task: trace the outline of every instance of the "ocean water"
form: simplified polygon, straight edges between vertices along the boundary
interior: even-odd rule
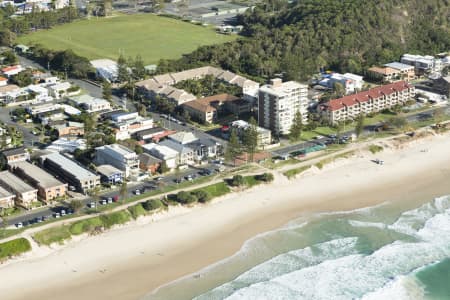
[[[378,206],[349,212],[322,214],[311,217],[295,220],[283,228],[260,235],[247,242],[241,250],[232,257],[164,287],[148,295],[144,299],[190,299],[203,300],[226,299],[230,300],[239,299],[275,300],[280,299],[399,299],[450,300],[450,196],[444,196],[416,206],[407,208],[388,202]]]

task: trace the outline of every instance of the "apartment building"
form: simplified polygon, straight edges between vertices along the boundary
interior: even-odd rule
[[[148,129],[153,128],[153,119],[149,118],[145,118],[137,115],[133,117],[130,116],[130,114],[127,114],[128,118],[120,118],[119,116],[120,121],[118,121],[114,124],[114,128],[115,136],[116,140],[123,140],[128,139],[136,132]]]
[[[110,145],[107,145],[96,148],[96,156],[95,161],[97,165],[109,164],[125,172],[125,177],[129,177],[131,173],[139,168],[139,161],[138,156],[135,152],[131,150],[126,147],[119,144],[114,144]]]
[[[343,121],[354,119],[360,115],[363,114],[375,113],[388,108],[398,105],[402,105],[415,96],[415,90],[413,86],[404,81],[399,81],[397,82],[381,86],[355,94],[346,96],[338,99],[331,100],[327,103],[319,106],[319,110],[324,117],[328,120],[330,124],[336,124]]]
[[[158,144],[153,143],[149,143],[142,146],[144,151],[145,152],[159,159],[166,164],[166,165],[169,169],[173,169],[177,167],[178,152],[168,147]]]
[[[307,124],[307,111],[308,101],[307,96],[308,90],[307,86],[293,81],[285,82],[283,84],[282,80],[277,78],[270,81],[270,84],[262,86],[259,90],[258,107],[258,120],[259,126],[270,130],[275,133],[284,135],[289,134],[295,114],[299,111],[301,112],[304,124]]]
[[[428,72],[440,72],[442,68],[442,63],[440,59],[437,59],[432,56],[427,55],[427,56],[407,54],[404,54],[401,58],[401,63],[409,65],[414,66],[416,74],[418,75],[422,75]]]
[[[372,67],[367,70],[367,77],[368,77],[374,80],[380,81],[384,83],[390,83],[401,79],[401,75],[399,70],[389,67],[384,66],[386,67]]]
[[[13,173],[24,180],[29,183],[38,190],[38,195],[43,201],[48,202],[52,201],[56,198],[61,197],[65,195],[67,191],[67,184],[64,184],[42,169],[26,161],[18,162],[10,165],[10,168]]]
[[[0,186],[0,212],[2,209],[9,208],[10,208],[14,206],[14,201],[16,197],[15,195],[7,190]]]
[[[18,148],[7,149],[9,150],[5,150],[2,152],[3,156],[6,158],[8,164],[24,161],[25,161],[30,159],[30,155],[28,151],[23,147],[16,147]]]
[[[13,174],[9,171],[2,171],[0,174],[0,184],[3,188],[12,193],[16,195],[16,204],[30,209],[33,202],[37,201],[37,190],[29,185],[18,177]]]
[[[58,178],[66,182],[71,186],[72,186],[79,191],[85,193],[99,185],[100,185],[100,176],[93,173],[71,159],[59,153],[51,153],[40,157],[42,163],[45,169],[47,170]]]
[[[397,70],[399,73],[397,75],[401,80],[410,81],[414,79],[416,74],[415,75],[415,71],[414,66],[409,65],[404,63],[396,62],[392,62],[387,64],[383,66],[388,67]]]

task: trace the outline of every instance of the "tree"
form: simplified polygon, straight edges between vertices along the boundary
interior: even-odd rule
[[[141,56],[139,55],[138,54],[133,62],[133,74],[135,79],[138,80],[143,79],[145,76],[146,72],[144,63]]]
[[[244,130],[243,139],[243,144],[245,149],[249,156],[249,161],[253,162],[255,153],[257,148],[258,138],[258,133],[257,128],[256,121],[252,116],[249,121],[249,127]]]
[[[236,131],[233,127],[232,127],[229,141],[226,147],[225,154],[225,159],[230,162],[232,161],[234,166],[235,164],[236,159],[241,153],[241,145],[238,138]]]
[[[69,208],[76,212],[77,212],[83,207],[83,203],[79,200],[72,200],[69,204]]]
[[[211,194],[207,191],[205,190],[199,190],[192,192],[197,198],[199,202],[204,203],[210,201],[212,198]]]
[[[102,88],[102,92],[103,98],[107,100],[111,100],[112,98],[112,90],[111,83],[109,81],[105,80],[103,80]]]
[[[234,175],[230,182],[230,185],[236,187],[244,185],[245,181],[243,176],[241,175]]]
[[[303,127],[303,125],[302,116],[300,111],[297,111],[294,116],[293,122],[291,127],[290,130],[290,138],[295,141],[299,140],[300,139]]]
[[[127,61],[123,55],[121,54],[118,59],[117,64],[117,80],[120,82],[125,82],[129,80],[129,75]]]
[[[343,84],[339,82],[335,82],[333,85],[333,89],[335,93],[337,96],[338,97],[343,97],[341,96],[345,95],[345,88]]]
[[[163,174],[168,172],[170,170],[167,165],[166,161],[164,161],[160,164],[159,169],[159,173]]]
[[[176,198],[177,201],[183,204],[188,204],[199,201],[198,200],[197,197],[192,193],[184,191],[181,191],[177,193]]]
[[[388,124],[398,129],[404,128],[407,126],[408,122],[406,118],[402,115],[398,115],[398,116],[393,117],[388,120]]]
[[[274,180],[274,177],[272,173],[264,173],[260,175],[257,175],[257,180],[263,181],[266,182],[270,182]]]
[[[356,122],[357,121],[355,129],[356,136],[359,137],[363,131],[364,127],[365,115],[361,113],[357,118]]]

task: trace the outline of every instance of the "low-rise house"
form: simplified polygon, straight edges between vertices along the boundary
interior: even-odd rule
[[[161,142],[160,144],[171,148],[178,152],[178,164],[191,164],[200,162],[208,159],[209,158],[214,158],[222,154],[222,145],[211,139],[203,138],[199,138],[191,132],[184,132],[182,131],[168,136],[168,139]]]
[[[95,160],[97,165],[109,164],[125,172],[125,177],[129,177],[133,171],[137,171],[139,164],[139,160],[137,154],[133,151],[122,145],[118,144],[114,144],[110,145],[107,145],[96,148],[96,155]]]
[[[72,186],[79,191],[86,193],[87,191],[91,190],[100,185],[100,176],[95,174],[71,159],[59,153],[50,153],[52,154],[47,154],[40,157],[43,167],[58,178],[66,182],[71,186]]]
[[[171,149],[177,152],[177,164],[180,165],[186,165],[184,164],[190,165],[195,163],[194,154],[194,149],[185,144],[178,143],[172,140],[168,139],[167,139],[163,141],[158,144],[161,145]]]
[[[117,62],[109,59],[96,59],[98,60],[94,60],[90,61],[91,65],[95,68],[97,76],[110,82],[114,82],[117,81],[118,71]]]
[[[14,204],[16,196],[12,193],[0,186],[0,211],[3,209],[10,208],[14,206]]]
[[[134,134],[137,140],[142,141],[150,141],[157,142],[161,139],[175,133],[175,131],[164,129],[166,128],[158,127],[154,127],[152,128],[138,131]]]
[[[257,129],[258,136],[257,137],[257,143],[258,147],[263,148],[268,145],[270,145],[272,141],[271,136],[271,131],[267,129],[258,126]],[[241,120],[236,120],[238,121],[233,121],[231,124],[231,129],[237,130],[236,131],[236,133],[241,140],[242,140],[243,137],[246,130],[251,126],[248,122]]]
[[[139,166],[141,170],[154,174],[157,172],[162,162],[162,160],[155,157],[147,153],[143,153],[139,155]]]
[[[166,164],[167,168],[172,169],[176,168],[177,166],[177,162],[178,152],[170,148],[160,144],[150,143],[142,146],[144,151],[144,152],[148,153],[153,156],[160,159],[162,162]]]
[[[68,136],[83,136],[84,134],[84,123],[68,121],[69,122],[67,122],[63,124],[54,126],[54,127],[57,131],[59,137]]]
[[[15,194],[16,198],[16,205],[22,206],[26,208],[31,208],[33,202],[37,201],[37,189],[32,187],[16,176],[9,171],[2,171],[0,174],[0,185],[11,193]]]
[[[18,147],[12,149],[4,150],[2,153],[3,155],[6,159],[8,164],[25,161],[30,159],[30,155],[28,151],[23,147]]]
[[[87,149],[86,140],[84,139],[77,139],[59,138],[51,143],[50,145],[45,148],[53,152],[59,152],[63,153],[65,152],[72,153],[76,151],[74,150],[80,149],[78,150],[83,150]]]
[[[26,161],[10,164],[11,171],[24,180],[29,183],[38,190],[38,196],[45,202],[49,202],[57,198],[65,196],[67,189],[67,185],[61,182],[45,171],[37,166]]]
[[[124,177],[124,173],[123,171],[118,169],[113,166],[108,164],[104,164],[104,165],[97,166],[97,171],[100,175],[101,177],[101,181],[108,184],[117,184],[122,182]]]
[[[16,75],[24,70],[21,65],[12,65],[14,66],[9,66],[1,69],[2,72],[5,76],[10,77]]]
[[[110,115],[110,119],[115,122],[118,123],[120,123],[134,120],[138,118],[139,116],[140,115],[136,112],[128,112],[120,111],[116,113]]]
[[[114,127],[115,136],[116,140],[122,140],[129,139],[136,132],[148,129],[153,128],[153,119],[149,118],[145,118],[140,116],[135,117],[137,118],[127,120],[119,123],[114,123]]]
[[[31,95],[34,95],[34,98],[36,102],[43,102],[52,101],[53,99],[50,95],[49,97],[48,91],[47,89],[39,85],[30,85],[26,87],[27,92]]]
[[[72,85],[68,82],[60,82],[62,83],[58,83],[47,86],[50,95],[56,99],[59,99],[68,96],[79,94],[81,91],[81,89],[71,91]]]
[[[95,98],[89,95],[79,95],[81,96],[76,96],[70,97],[70,101],[76,105],[80,107],[81,107],[88,112],[96,112],[109,110],[111,109],[111,105],[109,101],[105,100],[106,99]]]
[[[399,81],[397,82],[381,86],[365,91],[343,97],[338,99],[334,99],[325,104],[319,106],[319,112],[327,119],[330,124],[336,124],[343,121],[355,119],[362,114],[366,114],[375,113],[385,109],[387,109],[396,105],[402,105],[415,96],[415,87],[404,81]]]
[[[408,81],[412,81],[415,77],[415,70],[413,66],[406,64],[398,62],[393,62],[386,64],[383,66],[388,67],[396,70],[400,73],[396,76],[399,76],[401,80]]]
[[[8,79],[0,76],[0,87],[5,86],[8,84]]]
[[[0,86],[0,101],[4,103],[9,103],[15,100],[16,94],[21,94],[21,90],[19,86],[12,84],[7,84],[9,85]]]
[[[373,67],[368,69],[367,74],[368,77],[374,80],[380,81],[384,83],[390,83],[401,79],[401,75],[400,70],[384,66],[386,67]]]
[[[363,83],[363,77],[361,76],[349,73],[341,74],[337,73],[328,74],[324,75],[323,79],[319,83],[319,84],[328,88],[333,89],[336,83],[341,84],[345,89],[345,94],[349,94],[362,89]]]
[[[220,94],[212,96],[201,98],[191,101],[184,103],[183,106],[184,110],[188,112],[193,118],[205,123],[212,123],[218,119],[219,114],[226,112],[231,112],[231,109],[237,110],[236,109],[240,110],[241,106],[236,103],[242,100],[241,99],[232,95],[226,94]],[[250,105],[246,100],[247,104],[248,112],[250,109]],[[236,102],[234,106],[230,103],[233,103]]]

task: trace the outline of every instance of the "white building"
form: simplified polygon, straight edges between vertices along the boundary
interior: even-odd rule
[[[71,84],[68,82],[60,82],[62,83],[57,83],[47,86],[48,91],[51,96],[57,99],[59,99],[68,95],[69,95],[69,93],[68,91],[71,87]],[[76,91],[71,93],[70,94],[76,94],[81,92],[81,90]]]
[[[417,74],[422,74],[428,72],[440,72],[442,69],[442,62],[440,59],[436,59],[435,57],[427,55],[427,56],[407,54],[404,54],[401,59],[401,63],[403,63],[409,65],[414,66]]]
[[[276,79],[272,79],[270,84],[262,86],[259,90],[258,109],[258,120],[259,126],[266,128],[277,134],[289,134],[296,113],[300,111],[303,120],[303,124],[307,124],[307,112],[308,100],[307,96],[308,90],[308,86],[292,81],[282,83],[282,79]]]
[[[125,177],[129,177],[133,171],[137,171],[139,167],[139,160],[137,154],[126,147],[119,144],[113,144],[111,145],[107,145],[96,148],[96,164],[101,165],[105,164],[109,164],[125,172]]]
[[[0,87],[5,86],[8,84],[8,79],[0,76]]]
[[[271,131],[267,129],[258,126],[257,129],[258,136],[257,139],[257,143],[259,147],[263,147],[271,144]],[[231,123],[231,128],[235,130],[241,140],[243,136],[246,129],[247,130],[250,126],[251,125],[247,122],[242,120],[236,120]]]
[[[169,169],[173,169],[177,167],[177,162],[178,152],[168,147],[161,145],[153,143],[149,143],[142,146],[144,151],[153,156],[161,160],[166,163],[166,165]]]
[[[71,97],[70,100],[78,106],[83,107],[81,108],[85,109],[88,113],[95,112],[106,110],[110,110],[111,109],[111,105],[109,101],[105,100],[106,99],[95,98],[89,95],[81,95],[79,96]]]
[[[51,151],[58,152],[66,152],[73,153],[76,149],[84,150],[87,148],[85,139],[75,139],[59,138],[51,143],[50,145],[46,147],[46,149]]]
[[[12,66],[6,67],[1,69],[2,72],[5,76],[10,77],[16,75],[24,70],[21,65],[14,65]]]
[[[349,73],[342,74],[336,73],[331,74],[323,76],[325,77],[319,82],[319,84],[328,88],[333,89],[336,83],[341,84],[345,89],[345,94],[349,94],[354,92],[357,90],[361,90],[363,85],[363,77],[355,74]]]
[[[97,76],[106,80],[110,82],[114,82],[117,81],[118,71],[117,62],[114,61],[109,59],[96,59],[98,60],[94,60],[90,61],[90,62],[96,70],[96,72]]]
[[[35,95],[34,99],[38,102],[43,102],[52,101],[53,99],[49,94],[47,89],[39,85],[30,85],[26,87],[26,89],[29,94],[33,94]]]

